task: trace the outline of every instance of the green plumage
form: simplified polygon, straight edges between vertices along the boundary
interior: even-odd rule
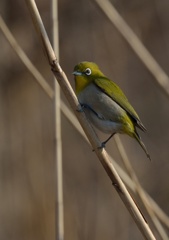
[[[103,143],[105,143],[116,133],[124,133],[136,139],[146,153],[148,158],[150,159],[150,156],[147,151],[145,146],[136,130],[136,127],[140,128],[141,130],[146,131],[146,129],[140,120],[139,116],[129,102],[127,98],[119,86],[109,79],[101,72],[99,68],[95,63],[89,62],[81,62],[75,66],[73,73],[75,77],[75,83],[76,93],[80,103],[81,103],[85,110],[86,115],[95,127],[106,133],[110,133],[112,135]]]
[[[141,122],[138,115],[134,109],[130,104],[127,98],[119,87],[112,81],[105,77],[100,77],[102,78],[96,78],[94,79],[94,83],[106,94],[110,97],[124,109],[130,116],[136,124],[141,130],[146,131],[146,129],[142,123]]]

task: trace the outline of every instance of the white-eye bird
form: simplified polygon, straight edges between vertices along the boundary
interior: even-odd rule
[[[126,134],[136,139],[145,152],[148,158],[150,159],[150,156],[136,129],[136,127],[140,128],[142,131],[146,131],[146,129],[140,120],[139,116],[131,105],[119,86],[109,79],[101,72],[99,68],[95,63],[91,62],[81,62],[75,66],[73,72],[75,79],[75,88],[78,99],[84,110],[87,117],[95,127],[105,133],[111,134],[109,138],[104,142],[102,144],[103,147],[108,141],[115,133],[119,133]]]

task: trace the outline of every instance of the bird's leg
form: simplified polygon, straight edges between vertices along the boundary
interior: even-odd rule
[[[116,132],[114,133],[112,133],[108,138],[108,139],[103,142],[102,141],[101,148],[104,148],[105,147],[107,142],[114,136]]]
[[[85,108],[84,104],[80,104],[78,107],[77,112],[83,112],[84,110],[83,109]]]

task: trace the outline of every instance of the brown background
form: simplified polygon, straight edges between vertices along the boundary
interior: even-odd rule
[[[54,104],[38,85],[5,40],[4,36],[0,32],[0,239],[5,240],[44,240],[55,239],[55,207],[54,118]],[[169,214],[169,182],[168,178],[169,166],[169,133],[168,129],[169,119],[169,101],[155,83],[153,78],[129,47],[125,41],[96,5],[87,0],[75,0],[69,1],[63,0],[59,2],[60,54],[60,63],[74,88],[74,83],[72,73],[74,65],[80,61],[95,61],[107,76],[113,79],[120,85],[139,114],[148,131],[147,134],[141,134],[153,160],[150,164],[144,153],[135,141],[125,136],[121,138],[135,170],[143,186],[167,214]],[[65,239],[93,239],[102,240],[117,239],[121,240],[132,239],[143,239],[133,221],[114,190],[102,167],[89,147],[62,115],[63,159],[64,201],[65,207]],[[169,2],[165,0],[159,1],[123,0],[117,1],[111,1],[122,16],[166,72],[169,75],[168,63],[169,59]],[[0,4],[1,13],[15,37],[24,50],[49,83],[53,88],[53,79],[35,32],[28,10],[24,1],[10,1],[2,0]],[[37,4],[49,35],[51,39],[51,7],[49,1],[42,1],[38,0]],[[107,149],[120,164],[120,159],[113,140],[107,145]],[[63,100],[68,104],[63,95]],[[102,140],[106,137],[101,135]]]

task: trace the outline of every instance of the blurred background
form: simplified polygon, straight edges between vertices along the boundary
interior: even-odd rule
[[[6,40],[0,31],[0,175],[0,239],[5,240],[39,240],[55,239],[55,176],[54,101],[47,96],[24,66]],[[62,0],[59,4],[59,29],[60,63],[74,89],[74,83],[72,72],[74,67],[78,62],[86,60],[96,62],[104,73],[113,80],[121,87],[136,110],[148,131],[140,134],[151,155],[152,162],[149,162],[137,142],[126,136],[120,136],[132,164],[141,183],[144,188],[167,214],[169,214],[169,132],[168,128],[169,118],[169,100],[154,81],[154,77],[150,74],[116,29],[109,21],[104,14],[94,2],[87,0],[74,0],[70,1]],[[143,239],[133,220],[119,198],[104,170],[91,149],[63,115],[62,116],[63,169],[64,199],[65,239],[92,239],[103,240],[117,239],[121,240],[132,239]],[[169,2],[165,0],[151,0],[147,1],[139,0],[113,0],[112,3],[167,74],[169,74],[168,62],[169,58]],[[52,74],[44,56],[31,20],[25,1],[11,1],[1,0],[0,7],[2,16],[18,42],[52,88],[54,86]],[[43,1],[37,0],[37,5],[49,35],[52,40],[51,13],[51,6],[49,1]],[[113,139],[107,145],[107,150],[117,161],[123,167]],[[64,102],[70,107],[62,93],[61,95]],[[104,140],[107,136],[99,134],[100,138]]]

